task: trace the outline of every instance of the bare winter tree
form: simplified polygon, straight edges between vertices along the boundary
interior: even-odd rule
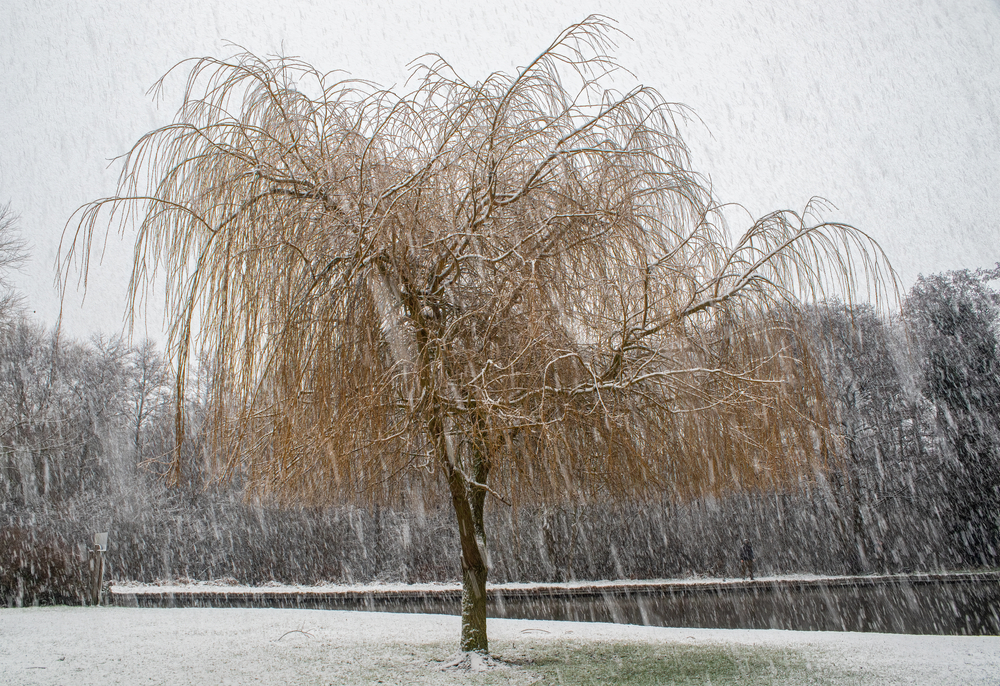
[[[12,287],[9,281],[9,272],[21,268],[24,264],[28,257],[27,246],[19,234],[17,226],[18,218],[8,204],[0,206],[0,317],[8,319],[21,301],[19,296]]]
[[[292,58],[261,59],[251,55],[194,61],[176,123],[144,135],[126,156],[118,195],[85,206],[67,238],[64,276],[76,257],[85,283],[92,240],[105,209],[124,226],[139,218],[131,292],[134,306],[159,274],[166,280],[178,398],[182,398],[190,355],[208,354],[215,375],[211,404],[221,469],[251,482],[256,493],[280,498],[400,500],[417,486],[445,485],[457,519],[463,581],[461,649],[487,652],[484,505],[489,496],[503,503],[636,497],[668,490],[682,496],[782,478],[824,458],[829,446],[821,382],[804,345],[775,304],[817,295],[830,286],[849,299],[854,292],[856,267],[877,281],[885,266],[877,246],[850,226],[815,222],[812,213],[774,212],[732,242],[699,175],[693,173],[677,125],[684,112],[644,86],[622,94],[605,88],[617,66],[607,54],[614,33],[605,20],[593,17],[566,30],[528,67],[468,84],[436,55],[422,61],[406,96],[321,72]]]
[[[166,396],[170,388],[169,369],[152,340],[146,339],[131,351],[129,363],[129,387],[130,394],[127,411],[133,424],[133,442],[136,462],[140,463],[145,459],[144,450],[144,430],[149,419],[157,414],[164,405],[171,406]]]
[[[994,269],[964,270],[919,277],[904,303],[903,314],[922,349],[923,393],[934,405],[939,434],[944,438],[948,458],[937,476],[949,484],[945,505],[949,521],[949,537],[964,564],[992,565],[1000,558],[1000,528],[996,514],[1000,503],[1000,382],[1000,338],[996,332],[1000,319],[1000,294],[989,285],[1000,278],[1000,263]]]

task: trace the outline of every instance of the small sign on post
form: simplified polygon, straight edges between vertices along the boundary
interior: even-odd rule
[[[103,554],[107,551],[108,534],[106,531],[101,533],[95,533],[93,537],[93,545],[89,555],[90,559],[91,583],[90,592],[92,605],[100,605],[102,592],[104,569],[104,563]]]

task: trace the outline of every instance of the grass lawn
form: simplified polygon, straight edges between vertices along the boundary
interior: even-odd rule
[[[575,641],[559,641],[546,644],[536,644],[518,654],[512,654],[510,660],[541,677],[537,684],[555,684],[637,686],[648,686],[658,684],[690,685],[811,684],[851,684],[859,682],[858,675],[828,666],[813,665],[801,650],[733,645],[692,646],[688,645],[632,643],[610,643]]]
[[[455,616],[310,610],[82,607],[0,609],[0,685],[101,686],[148,684],[204,686],[210,684],[285,684],[325,686],[345,684],[460,684],[537,685],[758,684],[819,684],[873,686],[912,684],[969,686],[1000,683],[1000,640],[996,637],[919,636],[887,634],[692,629],[524,620],[489,620],[492,653],[503,666],[480,671],[441,668],[457,654],[460,620]]]

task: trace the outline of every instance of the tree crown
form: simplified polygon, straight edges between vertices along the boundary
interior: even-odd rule
[[[243,473],[263,492],[293,492],[321,499],[338,494],[392,498],[421,474],[443,469],[503,499],[597,497],[607,489],[629,496],[670,488],[681,495],[711,492],[728,485],[790,478],[827,451],[822,384],[785,305],[833,290],[851,300],[861,285],[894,278],[875,242],[851,226],[817,221],[822,204],[768,214],[733,241],[705,181],[693,171],[678,128],[687,111],[644,86],[620,94],[606,86],[617,65],[607,53],[615,30],[600,16],[570,27],[527,67],[468,84],[438,55],[417,63],[412,90],[403,95],[316,69],[295,59],[239,55],[229,60],[194,60],[176,122],[143,136],[125,157],[118,195],[83,207],[68,253],[80,257],[85,279],[92,236],[104,208],[125,225],[135,211],[139,224],[130,290],[133,307],[159,269],[165,281],[180,399],[191,353],[208,354],[215,374],[213,405],[217,438],[228,474]]]

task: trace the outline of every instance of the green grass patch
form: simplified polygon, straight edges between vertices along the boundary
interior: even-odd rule
[[[678,685],[715,685],[856,684],[856,675],[811,663],[797,651],[748,646],[691,645],[631,643],[599,643],[568,641],[552,641],[533,644],[500,657],[542,677],[538,685],[566,685],[611,684],[615,686]]]

